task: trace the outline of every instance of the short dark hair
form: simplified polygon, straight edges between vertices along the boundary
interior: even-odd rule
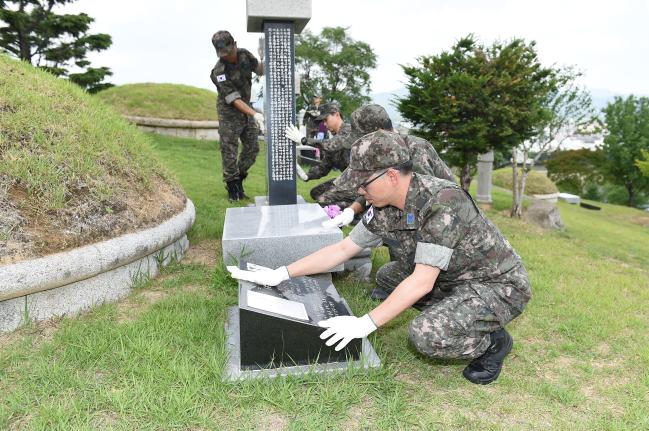
[[[406,175],[412,172],[413,167],[413,163],[411,159],[395,167],[401,174]]]

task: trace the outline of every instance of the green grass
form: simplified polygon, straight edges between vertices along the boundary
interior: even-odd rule
[[[216,103],[217,93],[206,89],[177,84],[139,83],[141,84],[129,84],[110,88],[97,93],[96,97],[114,108],[123,115],[150,117],[169,119],[200,120],[217,120]]]
[[[80,317],[63,319],[50,337],[42,336],[42,326],[32,325],[22,329],[0,351],[0,428],[33,429],[288,429],[292,430],[403,429],[504,429],[636,430],[649,428],[646,406],[649,402],[649,314],[646,309],[649,302],[649,231],[640,225],[641,212],[605,204],[599,213],[562,203],[558,204],[567,227],[565,232],[547,232],[500,214],[511,205],[511,196],[495,190],[494,209],[489,214],[523,258],[531,278],[534,295],[525,312],[509,326],[516,342],[499,381],[489,386],[473,386],[460,375],[465,364],[455,361],[432,361],[417,354],[407,342],[408,323],[417,313],[409,310],[370,337],[383,363],[382,370],[227,384],[220,383],[225,360],[223,327],[227,307],[237,303],[236,286],[219,263],[215,268],[179,263],[164,270],[162,276],[135,290],[125,303],[104,305]],[[227,199],[220,177],[220,159],[216,143],[157,137],[155,151],[176,175],[197,207],[197,221],[189,236],[192,243],[209,240],[218,245]],[[356,282],[352,277],[337,276],[334,283],[358,315],[377,305],[366,297],[372,284]],[[264,157],[261,153],[246,184],[249,195],[264,194]],[[375,269],[388,260],[385,249],[378,249],[373,255]],[[300,193],[307,198],[310,184],[299,183]],[[155,294],[162,297],[151,305],[148,298]]]
[[[26,199],[19,204],[41,211],[63,208],[70,199],[86,196],[91,200],[108,200],[119,188],[133,188],[145,192],[154,175],[166,175],[165,170],[155,159],[151,151],[149,138],[121,118],[117,113],[69,82],[37,69],[24,62],[16,61],[0,53],[0,187],[14,184],[26,192]]]
[[[525,195],[531,195],[537,194],[548,194],[557,193],[558,191],[556,186],[547,176],[540,172],[533,170],[529,172],[526,181]],[[493,184],[512,191],[513,178],[512,177],[512,167],[505,167],[493,171]],[[518,182],[520,183],[522,179],[522,172],[519,170]]]

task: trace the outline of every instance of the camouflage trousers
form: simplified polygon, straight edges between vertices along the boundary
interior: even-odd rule
[[[335,204],[343,209],[351,205],[357,197],[356,191],[350,191],[336,187],[334,184],[334,179],[326,181],[311,189],[310,194],[313,200],[323,206]]]
[[[234,114],[236,115],[221,117],[219,126],[220,144],[222,159],[223,181],[228,182],[246,177],[249,169],[254,164],[256,157],[259,152],[259,145],[258,141],[259,129],[253,117],[241,113]],[[239,155],[239,139],[243,146]]]
[[[487,284],[472,280],[451,283],[437,282],[432,292],[421,300],[426,303],[426,307],[409,325],[409,338],[418,351],[429,357],[445,359],[473,359],[483,355],[490,343],[490,333],[502,328],[507,323],[520,314],[522,307],[514,307],[504,301],[495,298],[495,295],[482,295],[478,293],[494,289],[494,282]],[[384,265],[377,271],[376,278],[377,285],[388,292],[393,291],[401,281],[410,275],[414,269],[414,265],[406,265],[398,261],[393,261]],[[510,282],[503,279],[503,283]]]

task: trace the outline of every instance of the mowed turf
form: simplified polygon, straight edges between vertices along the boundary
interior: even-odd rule
[[[504,429],[636,430],[649,428],[649,343],[646,336],[649,329],[649,232],[641,211],[606,205],[597,212],[562,203],[558,204],[567,229],[563,233],[546,232],[504,215],[512,199],[499,191],[494,192],[495,209],[487,213],[521,255],[530,274],[534,295],[523,315],[508,326],[515,339],[514,348],[498,381],[485,387],[471,384],[460,375],[465,363],[457,361],[433,361],[420,356],[407,342],[408,323],[417,313],[409,310],[370,337],[384,365],[380,370],[225,384],[220,382],[225,359],[223,326],[227,308],[237,303],[236,283],[228,277],[217,253],[209,265],[184,263],[171,265],[156,280],[142,282],[124,302],[102,306],[86,314],[45,325],[30,325],[0,340],[0,429],[255,429],[319,430]],[[227,199],[221,179],[218,146],[213,142],[154,137],[157,154],[176,176],[197,207],[197,221],[190,234],[191,243],[218,249]],[[334,282],[358,316],[377,305],[366,297],[372,283],[357,282],[352,276],[336,276]],[[261,153],[245,186],[249,196],[265,194],[265,157]],[[374,269],[388,260],[385,249],[374,252]],[[312,184],[299,183],[299,192],[306,198]]]

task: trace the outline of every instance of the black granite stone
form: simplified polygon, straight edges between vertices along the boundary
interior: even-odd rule
[[[311,277],[300,277],[283,282],[275,288],[264,287],[245,282],[240,282],[239,299],[239,313],[241,369],[261,369],[288,366],[359,360],[362,349],[362,339],[355,339],[339,352],[335,351],[334,346],[328,347],[319,337],[325,329],[316,324],[321,320],[340,315],[352,315],[351,310],[330,281]],[[249,307],[246,299],[248,290],[294,301],[304,304],[309,320],[302,320],[286,316],[281,314]]]
[[[295,109],[294,24],[290,22],[264,22],[265,44],[265,74],[266,80],[265,93],[265,109],[266,131],[268,186],[269,205],[280,205],[295,204],[297,191],[296,178],[296,154],[295,143],[285,137],[285,129],[290,124],[295,124],[296,114]]]

